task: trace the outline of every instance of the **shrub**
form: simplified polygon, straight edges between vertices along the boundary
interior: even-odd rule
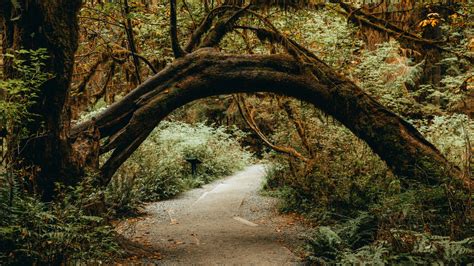
[[[284,199],[282,209],[284,211],[299,211],[319,220],[331,219],[332,214],[337,216],[342,215],[349,216],[358,210],[367,210],[372,203],[376,202],[384,191],[393,185],[395,178],[389,171],[387,167],[370,149],[366,144],[359,140],[348,130],[336,124],[325,124],[316,129],[317,138],[314,151],[317,155],[313,161],[309,170],[304,163],[291,162],[291,166],[285,157],[278,157],[273,159],[274,163],[267,169],[267,183],[266,188],[280,190],[277,194]],[[297,171],[295,176],[295,169],[306,169],[303,171]]]
[[[28,110],[36,101],[39,87],[50,78],[50,74],[43,71],[45,64],[44,62],[47,58],[46,49],[42,48],[37,50],[20,50],[16,51],[12,54],[5,54],[5,57],[11,59],[13,63],[13,68],[19,77],[15,79],[0,80],[0,87],[3,94],[0,98],[0,128],[5,127],[4,129],[10,131],[17,130],[17,138],[25,138],[32,132],[27,132],[23,126],[32,119],[32,115]]]

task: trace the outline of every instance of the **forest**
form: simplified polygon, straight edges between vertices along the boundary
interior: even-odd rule
[[[303,265],[362,264],[414,264],[465,265],[474,262],[473,194],[474,162],[474,1],[470,0],[303,0],[0,0],[0,265],[141,264]]]

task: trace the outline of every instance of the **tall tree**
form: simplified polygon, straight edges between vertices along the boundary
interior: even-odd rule
[[[68,182],[72,181],[72,176],[77,173],[79,169],[71,159],[71,146],[68,141],[68,133],[70,126],[69,113],[67,109],[67,105],[74,61],[74,55],[78,45],[78,21],[77,17],[82,1],[78,0],[19,0],[15,1],[0,0],[0,22],[4,30],[3,35],[4,51],[13,50],[46,48],[48,58],[44,70],[53,77],[41,85],[36,102],[29,110],[34,116],[32,121],[27,122],[26,128],[36,136],[21,141],[19,152],[14,155],[16,161],[15,165],[19,168],[29,168],[32,182],[36,183],[39,191],[45,200],[52,199],[54,192],[54,182],[64,180]],[[7,61],[4,66],[5,79],[14,78],[18,75],[11,62]]]

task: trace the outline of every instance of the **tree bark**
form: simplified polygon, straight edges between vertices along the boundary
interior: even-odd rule
[[[86,122],[75,127],[73,131],[75,135],[94,124],[100,130],[102,138],[108,137],[106,144],[102,148],[102,152],[113,150],[112,155],[101,168],[103,184],[107,184],[117,169],[137,148],[159,122],[175,109],[197,99],[222,94],[265,91],[290,96],[309,102],[334,117],[370,146],[374,152],[384,160],[394,173],[404,179],[414,180],[430,184],[438,184],[450,181],[454,177],[460,177],[460,171],[451,165],[432,144],[425,140],[414,127],[392,112],[388,110],[364,92],[351,81],[337,74],[322,62],[315,61],[311,64],[304,64],[287,55],[229,55],[218,53],[212,49],[200,49],[176,61],[147,81],[93,120]]]
[[[40,88],[36,102],[29,111],[35,115],[33,121],[26,123],[27,130],[40,136],[22,141],[20,152],[15,155],[18,168],[30,167],[33,171],[34,182],[38,184],[39,191],[45,200],[50,200],[54,194],[54,182],[65,181],[70,184],[73,175],[80,170],[71,163],[71,147],[68,141],[68,134],[70,127],[69,111],[65,108],[67,104],[74,61],[74,56],[78,43],[78,24],[77,17],[82,1],[78,0],[59,1],[55,0],[23,0],[19,1],[2,1],[1,7],[0,18],[4,31],[4,44],[8,50],[33,49],[46,48],[48,57],[44,71],[50,73],[54,76],[44,83]],[[16,78],[16,74],[11,64],[6,64],[4,68],[5,78]],[[17,2],[19,6],[12,5]]]

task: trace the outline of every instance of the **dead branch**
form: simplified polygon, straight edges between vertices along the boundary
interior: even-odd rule
[[[407,31],[383,19],[377,17],[371,14],[369,14],[360,9],[354,7],[340,0],[334,0],[333,2],[337,3],[348,13],[342,12],[338,12],[346,16],[354,22],[360,23],[373,29],[387,33],[392,36],[396,38],[414,42],[423,45],[437,49],[441,51],[450,53],[456,55],[457,57],[464,58],[470,61],[470,62],[474,62],[474,58],[441,46],[439,45],[445,42],[443,41],[439,41],[426,39],[422,38],[417,35]]]
[[[295,127],[299,137],[301,140],[303,145],[312,159],[314,156],[314,150],[312,149],[306,136],[305,129],[303,123],[301,119],[297,117],[298,115],[298,111],[292,106],[290,101],[287,99],[284,101],[281,100],[281,97],[277,98],[280,108],[281,108],[285,111],[289,119],[293,124]]]
[[[201,39],[206,32],[208,32],[212,25],[213,20],[218,16],[223,13],[230,9],[235,8],[231,6],[220,6],[210,11],[207,15],[201,22],[199,27],[192,33],[190,38],[187,44],[184,49],[188,53],[194,50],[199,44],[201,40]]]
[[[209,47],[213,47],[217,46],[226,34],[233,29],[234,24],[236,23],[239,18],[245,15],[245,11],[252,5],[248,5],[239,9],[231,15],[223,17],[221,20],[217,21],[216,25],[212,29],[207,35],[200,46],[200,48]]]
[[[237,105],[239,112],[246,123],[259,138],[269,147],[277,152],[283,153],[289,155],[305,162],[310,161],[300,153],[291,147],[286,147],[278,145],[273,144],[261,131],[256,122],[254,118],[255,114],[255,108],[249,111],[249,109],[246,103],[244,98],[240,95],[233,95],[235,101]]]
[[[111,52],[113,58],[114,56],[114,59],[118,59],[117,56],[125,55],[134,56],[143,61],[150,69],[153,73],[154,74],[156,74],[158,71],[154,66],[147,58],[142,55],[129,51],[129,50],[122,49],[120,50],[115,50]]]

